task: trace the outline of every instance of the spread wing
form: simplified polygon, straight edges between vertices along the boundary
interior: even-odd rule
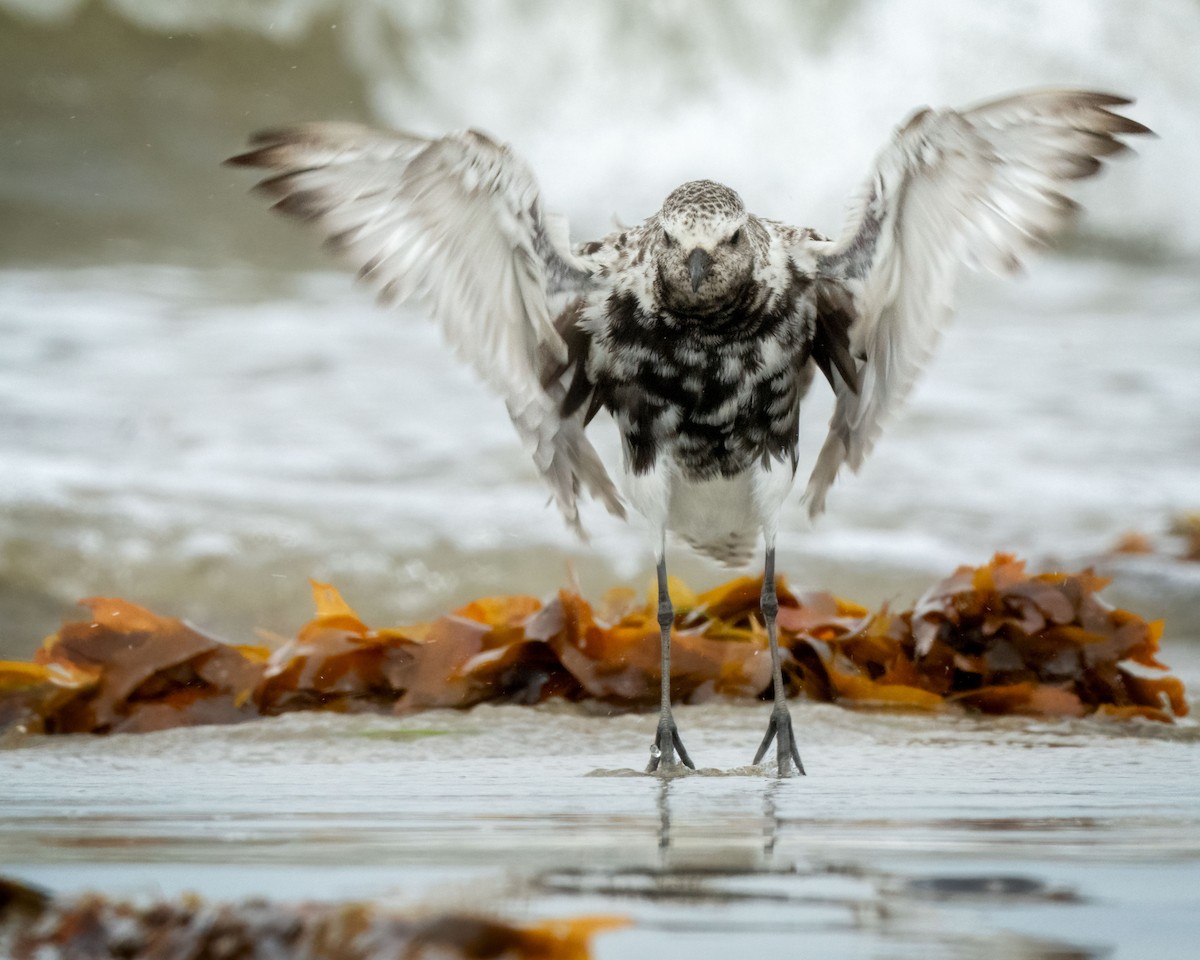
[[[1112,111],[1133,101],[1116,96],[1086,91],[1042,91],[1015,95],[961,111],[922,109],[901,126],[879,156],[839,241],[817,246],[816,279],[827,301],[853,309],[848,348],[859,365],[857,390],[845,377],[834,377],[836,403],[828,435],[804,493],[811,517],[823,511],[825,495],[844,462],[856,471],[873,445],[887,416],[905,399],[952,312],[956,280],[964,264],[1006,274],[1018,269],[1021,255],[1046,244],[1069,222],[1079,206],[1061,192],[1069,181],[1090,176],[1100,169],[1102,158],[1128,149],[1117,136],[1150,133],[1146,127]]]
[[[352,124],[319,123],[266,132],[254,137],[251,150],[226,162],[272,172],[257,188],[275,199],[276,210],[314,224],[330,247],[358,269],[359,278],[374,286],[385,304],[416,299],[436,318],[450,346],[504,398],[512,419],[569,524],[580,531],[576,497],[583,485],[617,514],[623,513],[617,492],[584,432],[581,418],[561,415],[561,384],[540,384],[538,370],[567,360],[567,347],[553,319],[590,287],[589,266],[570,252],[565,221],[545,215],[535,180],[527,166],[506,147],[475,130],[434,140]]]

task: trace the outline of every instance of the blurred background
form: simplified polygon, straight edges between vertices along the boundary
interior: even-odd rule
[[[828,514],[811,531],[795,496],[779,564],[791,581],[868,601],[909,601],[934,578],[1005,548],[1041,565],[1097,563],[1116,577],[1112,595],[1181,636],[1200,635],[1200,576],[1167,531],[1174,517],[1200,508],[1200,177],[1200,6],[1195,0],[1011,2],[908,0],[608,1],[460,0],[0,0],[0,656],[27,656],[79,597],[115,593],[242,642],[258,627],[288,633],[308,616],[308,576],[335,581],[368,621],[383,624],[432,615],[485,592],[543,594],[576,577],[592,597],[615,583],[648,583],[652,560],[641,532],[590,510],[591,545],[575,542],[552,509],[499,404],[454,363],[417,311],[382,311],[304,233],[247,195],[252,179],[219,164],[259,128],[312,119],[364,120],[431,134],[476,125],[512,143],[538,174],[548,208],[568,214],[578,241],[650,215],[676,184],[701,175],[730,183],[757,213],[837,233],[844,205],[892,128],[919,104],[962,105],[1028,86],[1089,86],[1137,97],[1129,113],[1160,133],[1077,191],[1087,210],[1074,233],[1015,282],[973,277],[962,287],[960,317],[912,401],[862,472],[834,489]],[[730,574],[679,549],[671,567],[701,588]],[[804,413],[803,441],[815,451],[830,407],[821,396]],[[1142,531],[1152,553],[1110,554],[1126,531]],[[593,429],[611,460],[617,450],[610,423]]]

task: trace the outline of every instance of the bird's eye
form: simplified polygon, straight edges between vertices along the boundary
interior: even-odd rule
[[[667,247],[672,247],[676,246],[676,241],[668,232],[664,230],[663,235],[664,240]]]
[[[740,240],[743,231],[739,228],[728,238],[727,242],[731,245],[736,245]]]

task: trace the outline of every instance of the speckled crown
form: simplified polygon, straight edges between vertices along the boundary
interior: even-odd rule
[[[662,213],[670,218],[704,215],[713,216],[723,214],[735,216],[744,212],[744,205],[739,195],[732,189],[722,184],[709,180],[697,180],[685,183],[670,193],[663,204]]]

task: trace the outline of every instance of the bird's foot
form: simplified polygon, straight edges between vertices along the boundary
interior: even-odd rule
[[[806,775],[797,747],[790,714],[786,705],[782,703],[776,703],[772,711],[766,733],[752,762],[757,765],[764,756],[773,740],[777,740],[777,759],[778,777],[792,777],[793,772],[799,775]],[[791,769],[794,763],[795,770]]]
[[[681,741],[677,727],[670,712],[663,712],[660,716],[655,740],[650,749],[650,759],[645,772],[650,773],[660,770],[665,773],[677,768],[676,753],[683,764],[694,771],[695,767]]]

